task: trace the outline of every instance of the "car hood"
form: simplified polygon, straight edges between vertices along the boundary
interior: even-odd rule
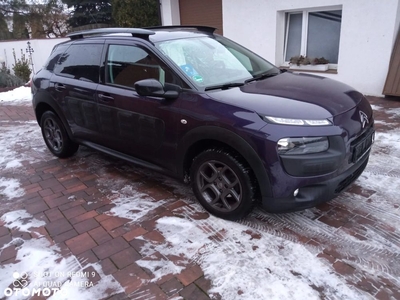
[[[251,82],[238,88],[208,92],[208,96],[216,100],[231,104],[243,108],[253,110],[260,114],[278,117],[295,118],[314,119],[329,118],[343,113],[355,107],[362,100],[363,95],[347,85],[324,77],[301,73],[300,74],[287,72],[263,80]]]

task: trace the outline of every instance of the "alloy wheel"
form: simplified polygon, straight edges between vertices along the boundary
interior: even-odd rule
[[[49,118],[45,120],[44,125],[44,134],[47,141],[51,148],[55,151],[61,151],[63,146],[63,141],[62,134],[61,130],[59,126],[53,119]]]
[[[242,187],[239,179],[235,172],[227,165],[219,161],[207,161],[202,164],[199,169],[196,178],[196,182],[198,189],[207,203],[217,210],[224,212],[229,212],[235,210],[239,205],[242,199]]]

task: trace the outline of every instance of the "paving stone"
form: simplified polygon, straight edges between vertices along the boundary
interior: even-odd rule
[[[106,231],[110,231],[125,224],[125,223],[129,222],[129,220],[124,218],[116,217],[112,216],[114,217],[107,218],[106,220],[100,222]]]
[[[68,196],[64,196],[68,201],[59,206],[60,211],[64,212],[65,211],[71,208],[82,205],[85,201],[83,199],[79,199],[74,196],[75,195],[72,195]]]
[[[0,254],[0,263],[1,263],[16,257],[17,253],[17,251],[14,245],[11,245],[3,249],[2,250]]]
[[[45,213],[47,217],[50,222],[56,221],[56,220],[64,218],[64,215],[60,212],[58,208],[54,208],[47,210],[43,213]]]
[[[24,209],[28,210],[26,211],[33,215],[39,212],[42,212],[48,210],[49,208],[45,201],[41,200],[39,201],[35,201],[35,203],[30,204],[26,205],[26,208]]]
[[[109,218],[113,218],[111,217],[113,216],[105,214],[101,214],[95,217],[95,218],[97,221],[101,223],[103,221]]]
[[[86,232],[96,228],[100,226],[98,222],[95,219],[91,218],[93,219],[88,219],[79,223],[77,223],[73,225],[76,231],[80,234],[84,232]]]
[[[69,220],[71,224],[75,224],[86,220],[89,219],[94,218],[99,215],[98,214],[96,211],[89,211],[77,216],[70,219]]]
[[[187,286],[202,276],[203,276],[203,272],[201,268],[199,266],[195,265],[193,266],[188,268],[184,270],[179,274],[176,276],[179,280],[184,286]]]
[[[88,250],[78,255],[77,256],[78,259],[82,266],[87,266],[85,265],[96,263],[99,261],[95,254],[94,254],[92,250]]]
[[[70,230],[73,229],[72,225],[69,223],[67,219],[63,218],[62,218],[48,224],[45,227],[51,236],[55,236]]]
[[[351,266],[347,264],[340,261],[338,261],[334,263],[333,266],[336,271],[337,272],[342,275],[351,275],[354,273],[355,269]]]
[[[63,196],[55,197],[55,195],[59,195],[56,193],[47,197],[48,200],[46,200],[46,197],[43,198],[49,207],[52,208],[57,207],[62,205],[66,203],[69,203],[70,201],[67,196]],[[59,208],[61,210],[60,206]]]
[[[64,191],[61,192],[65,195],[67,195],[72,194],[78,191],[80,191],[85,189],[88,187],[84,184],[82,183],[78,185],[70,188]]]
[[[185,287],[174,277],[168,281],[160,285],[161,289],[169,296],[171,296],[179,292]]]
[[[65,242],[65,243],[69,248],[73,254],[78,255],[97,246],[97,245],[93,239],[91,238],[89,234],[85,232],[85,233],[73,238],[66,241]]]
[[[205,293],[194,284],[192,283],[184,288],[179,294],[186,300],[205,300],[210,299]]]
[[[105,275],[109,275],[114,273],[118,270],[114,263],[108,258],[101,260],[102,271],[103,271]]]
[[[43,196],[48,196],[54,194],[54,192],[50,189],[42,189],[44,190],[38,191],[38,192],[40,196],[45,197]]]
[[[133,299],[147,299],[164,300],[168,299],[168,296],[161,290],[159,286],[153,283],[150,283],[140,288],[134,292],[129,295]]]
[[[112,237],[105,231],[103,227],[100,226],[96,228],[89,231],[88,232],[93,239],[95,240],[98,245],[100,245],[112,239]]]
[[[145,240],[150,241],[157,243],[161,243],[165,242],[165,238],[164,237],[161,233],[156,230],[153,230],[153,231],[146,233],[143,237]]]
[[[9,229],[7,227],[1,226],[0,227],[0,237],[2,237],[8,234],[9,234]]]
[[[139,236],[141,236],[147,232],[144,228],[140,227],[133,229],[123,235],[124,239],[128,241],[129,242],[135,238]]]
[[[133,292],[146,285],[146,283],[150,278],[139,266],[133,263],[123,269],[118,271],[113,274],[114,278],[118,281],[125,290],[125,294],[130,294]]]
[[[78,205],[71,208],[67,209],[62,212],[67,219],[70,219],[80,215],[86,213],[86,210],[80,205]]]
[[[28,240],[32,238],[30,234],[30,233],[24,231],[20,231],[17,229],[12,229],[11,232],[12,237],[15,238],[19,238],[24,240]]]
[[[125,267],[129,265],[137,260],[141,259],[142,257],[134,248],[130,247],[128,248],[123,250],[115,254],[110,257],[113,262],[119,269],[123,269]]]
[[[336,260],[337,259],[332,256],[325,253],[320,253],[316,256],[318,257],[326,259],[329,263],[333,264]]]
[[[103,259],[109,257],[114,254],[119,252],[120,251],[129,247],[129,245],[122,237],[118,237],[118,238],[108,241],[94,248],[93,250],[96,255],[99,259]]]
[[[43,189],[51,188],[60,184],[58,180],[52,176],[49,176],[49,178],[41,181],[39,183],[40,187]]]
[[[9,243],[12,239],[11,232],[8,232],[8,233],[4,235],[1,237],[0,238],[0,249],[5,245]]]
[[[65,232],[61,234],[57,235],[53,238],[56,243],[63,242],[77,236],[78,234],[76,230],[75,229],[71,229],[71,230]]]

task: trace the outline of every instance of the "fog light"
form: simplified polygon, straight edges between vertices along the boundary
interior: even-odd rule
[[[293,194],[294,198],[295,197],[298,195],[299,191],[299,189],[296,189]]]

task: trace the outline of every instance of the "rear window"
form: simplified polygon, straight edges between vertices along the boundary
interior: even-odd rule
[[[72,45],[63,53],[61,55],[54,69],[54,73],[61,76],[68,77],[80,80],[84,80],[93,82],[98,83],[100,74],[99,70],[103,44],[76,44],[76,45]]]

